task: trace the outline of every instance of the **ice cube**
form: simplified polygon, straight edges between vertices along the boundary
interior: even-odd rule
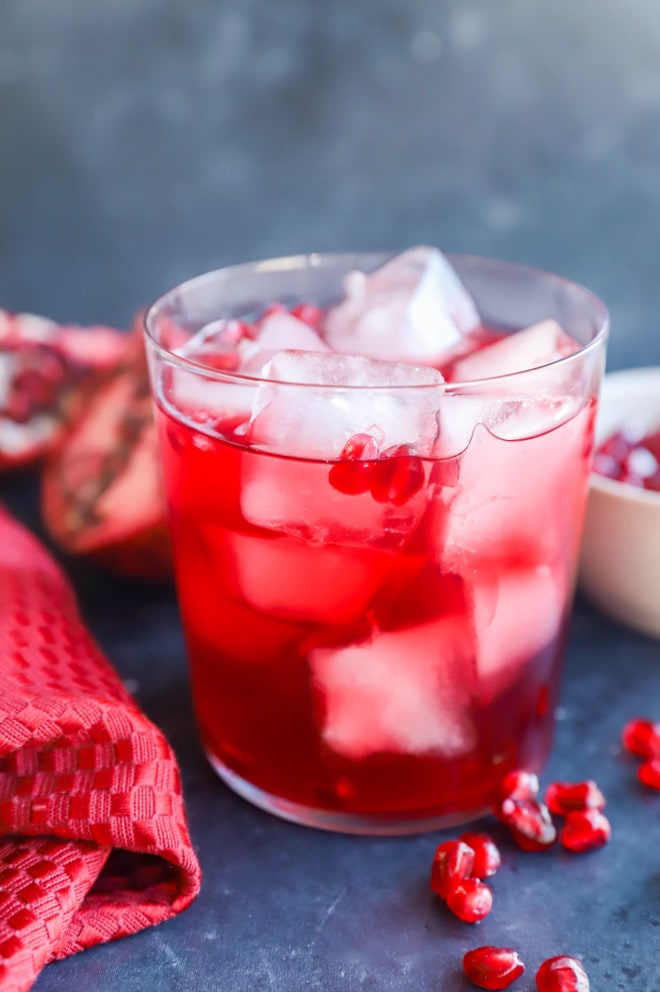
[[[274,538],[232,533],[226,536],[227,561],[237,584],[237,595],[254,610],[280,618],[304,623],[345,624],[361,621],[373,595],[397,562],[394,555],[384,551],[327,545],[321,546],[283,536]],[[217,545],[217,539],[213,538],[210,546]]]
[[[222,431],[223,426],[232,429],[247,423],[250,417],[257,390],[256,384],[249,381],[205,374],[200,370],[189,370],[179,366],[168,370],[170,376],[163,376],[162,387],[162,402],[175,416],[201,430]]]
[[[584,447],[592,411],[586,406],[576,415],[545,433],[523,439],[504,439],[496,436],[483,425],[477,425],[469,445],[460,457],[458,484],[452,491],[444,533],[438,545],[438,557],[446,571],[462,572],[469,562],[480,569],[485,561],[528,561],[535,564],[554,560],[559,556],[567,554],[566,543],[570,538],[572,520],[578,525],[575,503],[585,484]],[[534,413],[537,430],[544,423],[542,403]]]
[[[410,361],[436,365],[468,334],[479,326],[479,316],[472,300],[443,254],[435,248],[417,246],[399,255],[371,274],[353,273],[345,281],[347,298],[328,312],[323,332],[332,350],[394,361]]]
[[[258,326],[259,330],[255,340],[260,348],[274,352],[285,350],[314,351],[326,352],[330,350],[314,329],[310,327],[301,320],[284,311],[276,312],[265,316]]]
[[[507,687],[538,653],[549,646],[560,630],[568,593],[567,581],[559,569],[544,565],[533,568],[513,569],[504,564],[499,573],[477,577],[473,587],[474,615],[477,643],[477,670],[481,688],[489,695]]]
[[[433,752],[452,757],[470,752],[476,741],[472,704],[474,685],[474,643],[471,631],[459,617],[447,616],[430,623],[398,631],[375,632],[370,639],[344,646],[317,647],[310,651],[309,660],[313,686],[317,694],[322,737],[325,744],[337,753],[355,760],[386,752],[415,753]]]
[[[419,455],[430,455],[437,435],[437,415],[443,380],[439,372],[427,367],[379,361],[359,356],[287,350],[280,352],[270,359],[263,369],[263,377],[270,380],[259,385],[248,430],[249,439],[253,445],[295,458],[337,459],[348,439],[358,433],[373,434],[383,449],[402,444],[411,444]]]
[[[543,366],[573,353],[579,349],[579,345],[569,336],[555,320],[548,319],[509,335],[468,355],[454,364],[452,374],[452,381],[463,381],[502,376],[525,371]]]

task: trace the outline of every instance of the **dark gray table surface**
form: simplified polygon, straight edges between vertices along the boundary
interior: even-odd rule
[[[61,320],[127,325],[134,310],[183,277],[229,262],[306,250],[401,247],[421,243],[526,262],[583,281],[605,299],[613,315],[609,367],[660,364],[660,11],[655,0],[554,0],[444,0],[338,0],[330,5],[318,0],[122,0],[96,5],[83,0],[2,0],[0,21],[0,307],[44,313]],[[479,942],[518,946],[530,970],[515,987],[531,992],[535,965],[551,953],[576,953],[586,962],[594,991],[660,992],[660,798],[643,791],[619,745],[620,728],[630,715],[660,716],[660,643],[615,626],[579,601],[573,620],[555,748],[545,779],[595,777],[608,797],[614,840],[604,850],[580,857],[564,854],[524,855],[502,838],[505,865],[493,881],[495,911],[475,929],[458,922],[433,900],[426,881],[438,834],[399,839],[351,838],[294,827],[249,807],[216,780],[196,744],[174,593],[121,584],[82,564],[67,564],[91,628],[145,710],[165,730],[181,761],[191,832],[205,873],[202,893],[188,912],[158,928],[46,968],[35,990],[238,992],[299,990],[458,992],[469,987],[459,970],[462,953]],[[0,480],[0,498],[38,530],[35,478]]]

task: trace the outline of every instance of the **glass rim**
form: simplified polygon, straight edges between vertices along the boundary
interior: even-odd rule
[[[291,381],[232,370],[215,369],[177,353],[159,342],[155,334],[155,326],[160,312],[171,298],[183,289],[193,290],[206,283],[211,283],[221,275],[239,274],[248,270],[268,272],[316,268],[324,262],[338,261],[343,258],[382,258],[383,263],[400,252],[364,251],[313,252],[235,263],[213,269],[184,280],[158,296],[145,310],[142,321],[144,333],[151,347],[167,362],[195,374],[224,383],[232,382],[242,385],[269,383],[301,389],[323,389],[335,392],[355,390],[377,390],[398,391],[441,389],[452,392],[475,389],[490,383],[505,383],[552,368],[566,367],[578,362],[606,343],[610,327],[610,315],[607,307],[597,295],[582,284],[555,273],[521,263],[467,253],[442,252],[449,261],[457,260],[522,273],[578,291],[595,312],[597,330],[592,339],[572,353],[534,367],[503,374],[451,382],[441,381],[436,383],[359,385],[351,383],[337,384]],[[421,369],[434,368],[419,362],[400,363]],[[301,349],[278,349],[282,350],[305,352]],[[351,353],[340,352],[347,357],[356,357]],[[380,359],[393,365],[399,363]]]

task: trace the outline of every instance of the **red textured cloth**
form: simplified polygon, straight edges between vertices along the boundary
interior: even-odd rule
[[[54,561],[30,533],[0,508],[0,992],[25,992],[45,964],[96,944],[125,936],[177,914],[191,902],[200,888],[200,869],[188,835],[176,759],[162,733],[143,715],[81,623],[73,590]]]

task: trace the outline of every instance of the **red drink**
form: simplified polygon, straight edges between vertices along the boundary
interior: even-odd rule
[[[195,706],[204,747],[217,771],[241,794],[270,810],[310,824],[339,829],[401,832],[469,818],[489,805],[504,774],[514,767],[540,770],[549,753],[575,562],[581,531],[593,431],[595,370],[578,394],[566,378],[540,370],[518,388],[439,386],[434,377],[406,389],[400,406],[390,409],[390,391],[375,408],[380,420],[369,425],[372,409],[362,410],[367,388],[356,396],[330,385],[313,395],[292,429],[293,394],[315,388],[217,376],[226,395],[217,401],[218,381],[172,367],[159,374],[158,416],[182,618],[186,634]],[[347,407],[356,429],[331,458],[322,444],[315,458],[314,410],[324,422],[337,407]],[[494,339],[480,334],[473,339],[473,354]],[[413,421],[421,436],[399,443]],[[435,408],[431,441],[425,446],[423,433]],[[199,389],[186,389],[187,375],[200,377]]]

